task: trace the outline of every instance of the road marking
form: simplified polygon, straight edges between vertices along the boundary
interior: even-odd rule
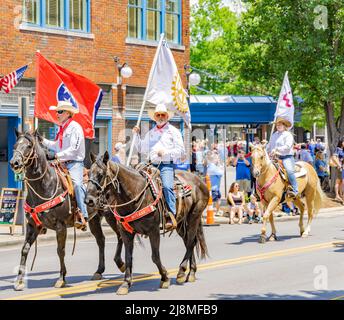
[[[230,266],[238,264],[247,263],[255,261],[264,260],[276,257],[281,257],[296,254],[305,253],[328,248],[333,247],[334,243],[332,241],[323,243],[301,247],[281,250],[260,254],[222,260],[212,262],[198,265],[197,267],[198,271],[203,270],[207,270],[226,266]],[[4,299],[5,300],[35,300],[55,298],[60,296],[62,297],[74,294],[100,290],[106,288],[118,286],[123,282],[123,276],[110,279],[95,281],[60,289],[53,289],[48,291],[16,296]],[[149,274],[133,276],[133,282],[138,282],[151,280],[160,278],[160,274],[157,272]],[[169,276],[176,275],[178,271],[178,268],[168,270]]]

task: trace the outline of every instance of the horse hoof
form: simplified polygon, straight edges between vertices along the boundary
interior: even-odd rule
[[[178,285],[179,284],[184,284],[186,281],[186,276],[184,275],[177,277],[176,281]]]
[[[95,272],[97,273],[94,273],[93,277],[91,279],[92,281],[97,280],[101,280],[102,278],[102,274]]]
[[[305,233],[302,233],[301,237],[303,238],[307,238],[309,235],[310,234],[303,232]]]
[[[190,274],[188,277],[187,282],[195,282],[196,278],[194,274]]]
[[[266,243],[266,240],[265,236],[260,236],[259,243],[264,244]]]
[[[25,285],[24,281],[17,281],[14,286],[14,290],[16,291],[20,291],[24,290],[25,286]]]
[[[168,289],[170,285],[170,279],[169,279],[165,281],[161,281],[160,284],[160,288],[164,289]]]
[[[269,238],[268,237],[268,241],[277,241],[278,240],[275,234],[271,234]]]
[[[119,287],[119,288],[116,293],[118,295],[127,295],[129,291],[129,288],[126,286],[123,286]]]
[[[126,266],[124,262],[121,267],[118,269],[123,273],[124,273],[126,269]]]
[[[55,284],[55,286],[53,287],[57,288],[61,288],[65,287],[66,283],[64,280],[58,280]]]

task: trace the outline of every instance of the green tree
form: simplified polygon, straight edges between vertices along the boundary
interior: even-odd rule
[[[305,106],[303,120],[304,125],[308,126],[315,121],[319,123],[326,121],[327,125],[330,151],[333,152],[340,138],[344,136],[344,38],[344,2],[340,0],[247,0],[249,10],[243,15],[238,31],[241,50],[239,73],[242,80],[263,91],[269,92],[276,96],[279,92],[285,71],[289,70],[289,78],[295,95],[300,95],[305,101]]]
[[[198,4],[192,7],[191,18],[191,55],[190,62],[192,66],[204,71],[208,72],[208,76],[206,73],[201,74],[202,78],[201,86],[208,91],[219,94],[228,93],[237,93],[236,82],[238,70],[237,56],[240,49],[237,28],[238,28],[237,17],[232,13],[228,7],[222,5],[220,0],[199,0]],[[211,77],[216,74],[217,78]],[[197,92],[194,88],[192,92]]]

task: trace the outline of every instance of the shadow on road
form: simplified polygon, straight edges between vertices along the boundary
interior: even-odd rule
[[[231,295],[232,294],[214,294],[209,296],[209,299],[224,300],[329,300],[333,299],[338,298],[344,299],[344,290],[324,290],[312,291],[300,290],[300,295],[294,294],[277,294],[273,293],[259,294],[238,294],[240,295],[235,294]]]
[[[258,243],[259,241],[260,235],[255,234],[255,235],[248,236],[246,237],[242,237],[240,241],[236,242],[228,243],[225,244],[229,245],[240,245],[245,243],[256,242]],[[280,242],[296,238],[300,238],[301,237],[297,235],[285,236],[279,236],[277,235],[278,242]],[[267,235],[268,238],[271,235]]]

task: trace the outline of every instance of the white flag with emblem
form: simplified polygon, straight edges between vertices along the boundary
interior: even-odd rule
[[[156,64],[152,74],[152,78],[146,93],[146,100],[156,105],[160,103],[164,103],[168,109],[176,113],[183,118],[188,127],[190,128],[191,118],[190,112],[187,100],[187,93],[184,89],[174,58],[166,40],[163,40],[162,45],[158,54]]]
[[[288,72],[286,72],[278,101],[276,110],[275,114],[275,118],[280,117],[289,120],[293,127],[294,119],[294,107],[292,91],[290,85],[288,77]]]

